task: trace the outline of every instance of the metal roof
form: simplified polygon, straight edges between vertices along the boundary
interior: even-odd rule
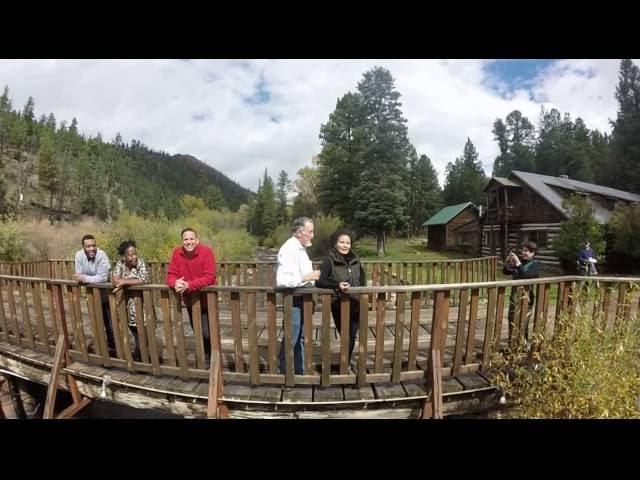
[[[438,212],[421,225],[423,226],[438,225],[446,224],[470,205],[477,209],[472,202],[467,202],[459,204],[445,207]]]
[[[569,194],[573,192],[598,195],[607,198],[640,203],[640,195],[611,188],[571,179],[537,174],[528,172],[516,171],[512,171],[508,179],[516,178],[525,183],[567,218],[568,214],[562,207],[562,202]],[[587,196],[587,201],[594,210],[595,218],[602,223],[607,223],[614,212],[606,208]]]
[[[493,176],[490,180],[486,187],[485,187],[484,191],[488,191],[487,190],[492,183],[497,183],[503,186],[514,187],[522,188],[521,187],[521,185],[503,177],[497,177]]]

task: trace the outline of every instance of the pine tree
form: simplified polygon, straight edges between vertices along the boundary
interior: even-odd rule
[[[469,137],[464,148],[463,156],[456,159],[453,163],[449,162],[446,168],[446,175],[445,186],[443,192],[443,197],[445,205],[453,205],[471,201],[477,205],[482,204],[484,195],[483,190],[487,183],[487,179],[477,152]]]
[[[499,143],[500,153],[494,162],[493,175],[505,177],[513,170],[529,171],[530,172],[535,171],[535,159],[533,151],[534,134],[535,132],[533,126],[527,118],[523,116],[519,110],[513,110],[506,118],[505,122],[498,118],[494,123],[494,127],[492,131],[494,138]]]
[[[282,225],[288,223],[289,219],[287,208],[287,200],[288,194],[291,188],[291,183],[286,172],[283,169],[279,174],[276,191],[276,198],[278,206],[277,211],[277,216],[278,224]]]
[[[49,193],[49,221],[53,224],[53,202],[54,196],[59,187],[59,170],[55,156],[56,154],[54,139],[49,135],[45,135],[42,140],[38,154],[38,176],[40,188]]]
[[[292,205],[292,217],[296,218],[304,216],[312,218],[320,214],[316,192],[318,180],[318,168],[313,166],[311,167],[303,167],[297,173],[297,177],[294,183],[294,190],[298,193]],[[318,162],[317,157],[314,157],[311,162],[316,165]]]
[[[9,96],[9,89],[7,85],[5,85],[2,96],[0,96],[0,113],[7,113],[11,112],[12,105]]]
[[[610,167],[610,136],[606,134],[602,134],[597,130],[591,131],[592,159],[592,169],[594,177],[594,183],[605,186],[613,186],[614,173]]]
[[[6,199],[6,195],[7,191],[6,183],[2,175],[0,178],[0,215],[5,215],[8,211],[8,203]],[[2,174],[2,169],[0,166],[0,174]]]
[[[34,121],[35,117],[34,110],[35,105],[34,100],[30,95],[27,101],[27,102],[23,108],[22,114],[22,118],[26,121],[30,123]]]
[[[213,184],[208,184],[204,190],[203,195],[203,199],[205,204],[209,209],[218,210],[222,210],[226,205],[225,199],[223,194],[221,190],[218,186]]]
[[[255,235],[265,237],[271,235],[277,226],[276,205],[275,192],[273,182],[265,167],[265,172],[259,184],[258,191],[254,200],[251,206],[251,212],[249,216],[249,231]]]
[[[407,227],[409,219],[406,209],[408,196],[407,187],[407,166],[411,150],[406,124],[407,120],[402,115],[400,99],[400,93],[395,90],[394,81],[390,71],[380,67],[376,67],[364,74],[364,78],[358,83],[358,90],[361,97],[363,118],[362,135],[358,157],[361,162],[360,181],[353,190],[354,219],[360,230],[375,233],[377,237],[377,256],[384,256],[386,232],[399,231]]]
[[[352,195],[354,187],[358,185],[359,179],[359,174],[362,170],[363,126],[364,122],[362,98],[360,94],[349,92],[337,101],[336,108],[330,115],[328,123],[321,126],[320,135],[322,150],[319,156],[317,179],[318,189],[318,199],[320,206],[324,212],[338,216],[349,224],[354,218],[353,200]]]
[[[10,114],[11,110],[11,101],[9,97],[9,91],[8,86],[5,85],[3,94],[0,98],[0,152],[2,152],[6,147],[10,134],[10,126],[11,118]]]
[[[640,192],[640,70],[629,58],[621,61],[619,77],[619,83],[616,89],[616,98],[619,104],[616,121],[612,122],[613,127],[611,145],[611,167],[613,171],[613,187],[632,192]]]
[[[409,205],[408,209],[411,222],[412,233],[419,233],[422,225],[425,221],[439,210],[442,206],[442,190],[439,184],[436,172],[429,158],[425,155],[421,155],[419,159],[416,159],[415,149],[409,160]]]

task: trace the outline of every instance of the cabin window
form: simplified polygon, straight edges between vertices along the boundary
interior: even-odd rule
[[[498,248],[501,246],[501,233],[499,230],[495,230],[492,232],[493,236],[493,247]]]
[[[461,245],[464,244],[471,244],[472,242],[472,232],[458,232],[457,237],[457,243]]]
[[[547,247],[547,230],[535,230],[533,231],[521,231],[520,238],[520,245],[528,241],[534,241],[537,245],[538,249],[545,248]]]

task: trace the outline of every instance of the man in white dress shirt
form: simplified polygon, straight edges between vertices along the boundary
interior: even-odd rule
[[[313,270],[312,263],[307,254],[306,248],[310,246],[314,235],[314,223],[309,217],[301,217],[294,220],[292,226],[292,235],[280,248],[278,254],[277,276],[276,281],[278,287],[285,287],[292,288],[305,286],[309,287],[313,286],[315,281],[319,279],[320,270]],[[292,340],[294,344],[294,372],[299,375],[304,373],[304,352],[302,323],[304,323],[303,312],[303,300],[301,296],[293,297],[292,322]],[[278,370],[281,374],[285,372],[285,347],[283,338],[279,354]]]

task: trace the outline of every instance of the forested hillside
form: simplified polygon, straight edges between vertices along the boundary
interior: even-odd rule
[[[173,219],[181,216],[180,198],[187,194],[202,198],[208,208],[226,207],[235,212],[243,202],[248,204],[253,194],[215,169],[189,155],[173,155],[153,150],[135,139],[126,144],[119,134],[111,141],[104,141],[100,135],[88,138],[78,132],[78,122],[74,117],[70,124],[65,120],[58,123],[53,113],[36,119],[34,112],[35,103],[31,96],[21,110],[14,108],[6,85],[0,103],[0,213],[47,214],[52,221],[89,215],[104,219],[116,218],[121,211],[126,210],[144,216],[159,216]]]

